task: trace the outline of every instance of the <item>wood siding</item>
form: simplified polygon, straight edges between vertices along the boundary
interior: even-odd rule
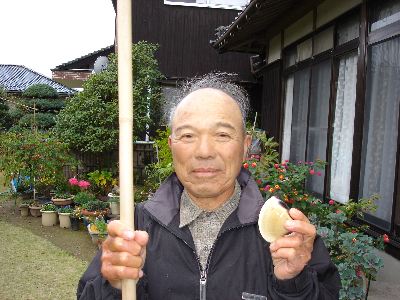
[[[238,11],[233,10],[206,8],[165,5],[162,0],[133,0],[133,42],[144,40],[160,45],[157,55],[161,72],[168,78],[187,78],[207,73],[211,71],[220,71],[240,74],[241,80],[255,81],[250,71],[249,54],[230,53],[221,55],[211,47],[209,41],[215,38],[214,32],[217,27],[229,25],[237,15]]]
[[[272,64],[265,69],[263,73],[263,80],[262,103],[262,109],[261,120],[262,128],[266,130],[267,136],[275,138],[275,141],[280,142],[280,136],[281,110],[282,106],[281,102],[281,80],[282,76],[281,67],[281,60]]]

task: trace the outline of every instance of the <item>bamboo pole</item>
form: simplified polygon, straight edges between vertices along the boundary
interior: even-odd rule
[[[119,106],[119,163],[120,173],[119,177],[121,206],[121,221],[130,228],[134,230],[134,215],[133,156],[133,90],[132,85],[133,81],[132,68],[132,5],[131,0],[117,0],[117,41],[118,63],[118,84]],[[136,284],[135,280],[123,280],[122,285],[122,300],[136,300]]]

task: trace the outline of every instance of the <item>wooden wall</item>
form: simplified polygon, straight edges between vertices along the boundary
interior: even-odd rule
[[[186,78],[204,74],[215,70],[238,73],[243,80],[255,81],[250,72],[249,54],[230,53],[220,54],[210,46],[209,40],[215,39],[215,29],[221,25],[225,26],[230,24],[239,12],[235,10],[217,9],[170,5],[165,5],[163,0],[133,0],[133,42],[144,40],[159,44],[160,48],[157,55],[161,71],[167,78]]]

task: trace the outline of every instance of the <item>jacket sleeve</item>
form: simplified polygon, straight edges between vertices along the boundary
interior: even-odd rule
[[[101,256],[102,252],[100,249],[79,281],[77,292],[77,300],[94,300],[105,299],[109,300],[120,299],[122,298],[121,290],[112,287],[108,281],[101,276]],[[147,299],[147,291],[146,276],[143,276],[137,283],[137,300],[143,300]],[[143,229],[143,222],[144,218],[142,212],[142,205],[136,205],[135,214],[135,229]]]
[[[288,300],[292,299],[323,300],[335,300],[339,299],[339,291],[341,287],[339,272],[331,260],[328,252],[321,238],[317,237],[314,243],[314,248],[312,253],[312,257],[309,263],[299,275],[292,279],[286,280],[278,280],[273,274],[273,266],[271,266],[272,269],[271,274],[272,274],[270,291],[272,299],[277,299]]]

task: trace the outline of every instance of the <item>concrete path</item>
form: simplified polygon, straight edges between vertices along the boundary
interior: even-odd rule
[[[377,277],[377,281],[371,281],[371,284],[368,297],[368,300],[400,300],[400,261],[387,254],[383,252],[380,252],[381,257],[384,259],[384,268],[379,272]]]

